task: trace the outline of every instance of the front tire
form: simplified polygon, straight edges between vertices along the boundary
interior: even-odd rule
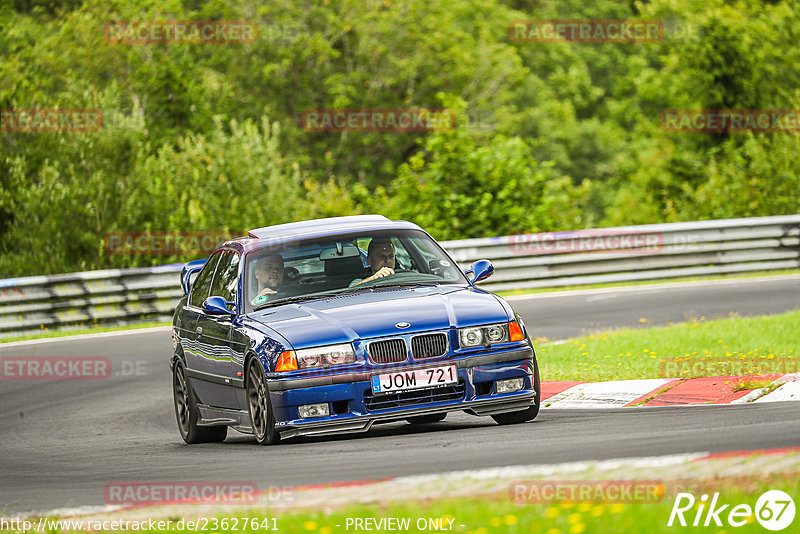
[[[180,434],[184,441],[189,444],[220,442],[224,441],[227,435],[228,426],[198,426],[199,412],[194,392],[187,382],[184,366],[182,360],[176,360],[173,369],[173,393],[176,417]]]
[[[258,359],[253,357],[248,365],[246,388],[249,410],[253,432],[257,442],[262,445],[269,445],[276,444],[281,438],[275,427],[275,420],[263,369]]]
[[[537,359],[534,354],[533,360],[534,370],[534,381],[535,403],[525,410],[521,411],[497,414],[491,416],[498,425],[516,424],[530,421],[536,418],[538,414],[541,402],[541,392],[539,372]]]

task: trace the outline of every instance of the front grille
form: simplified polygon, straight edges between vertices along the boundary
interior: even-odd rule
[[[367,344],[367,351],[371,361],[380,364],[402,362],[408,360],[408,354],[406,344],[404,340],[400,338],[390,339],[371,342]]]
[[[441,333],[435,333],[416,336],[412,337],[411,341],[412,351],[413,358],[431,358],[441,356],[448,352],[448,343],[447,334]]]
[[[408,391],[375,396],[370,389],[364,394],[364,403],[367,410],[372,411],[414,405],[425,404],[446,401],[455,401],[463,399],[466,389],[464,381],[460,381],[457,385],[441,387],[430,389],[424,389]]]

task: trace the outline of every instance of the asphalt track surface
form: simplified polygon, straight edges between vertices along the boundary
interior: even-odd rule
[[[724,318],[734,313],[744,316],[776,314],[800,308],[800,275],[782,276],[649,285],[537,294],[511,297],[507,299],[518,313],[522,315],[532,337],[545,337],[553,340],[566,338],[594,331],[625,327],[648,327],[689,321],[703,317],[710,319]],[[645,324],[639,319],[647,319]]]
[[[105,485],[112,482],[163,481],[253,482],[261,489],[337,481],[359,480],[479,468],[646,456],[703,451],[721,451],[800,446],[800,420],[796,403],[592,410],[543,410],[534,422],[500,428],[489,419],[454,412],[442,423],[418,426],[396,423],[375,427],[370,433],[327,438],[294,439],[274,447],[259,447],[251,437],[230,431],[226,443],[186,446],[179,437],[173,410],[170,375],[166,362],[172,347],[167,329],[148,330],[15,344],[0,345],[0,356],[105,356],[112,360],[113,375],[105,381],[0,381],[0,516],[103,504]],[[534,335],[556,339],[598,328],[641,325],[639,318],[647,318],[650,325],[693,318],[774,313],[800,308],[800,276],[645,288],[590,291],[510,300]]]

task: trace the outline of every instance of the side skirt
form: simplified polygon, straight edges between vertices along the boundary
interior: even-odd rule
[[[251,424],[249,413],[247,411],[230,409],[210,406],[208,405],[198,404],[198,409],[200,413],[200,419],[197,423],[198,426],[206,426],[227,425],[237,427],[245,427],[249,428]]]

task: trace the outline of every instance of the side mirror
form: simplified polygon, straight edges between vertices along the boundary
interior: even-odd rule
[[[223,297],[217,296],[211,296],[204,300],[202,304],[202,307],[204,311],[212,315],[235,315],[235,312],[230,311],[227,307],[227,301]]]
[[[190,277],[201,270],[205,264],[207,260],[203,258],[202,260],[198,260],[187,263],[183,268],[181,274],[181,284],[184,291],[184,294],[188,294],[191,286]]]
[[[492,263],[488,260],[478,260],[472,264],[468,270],[464,271],[471,283],[474,284],[480,281],[488,278],[493,274],[494,270]]]

